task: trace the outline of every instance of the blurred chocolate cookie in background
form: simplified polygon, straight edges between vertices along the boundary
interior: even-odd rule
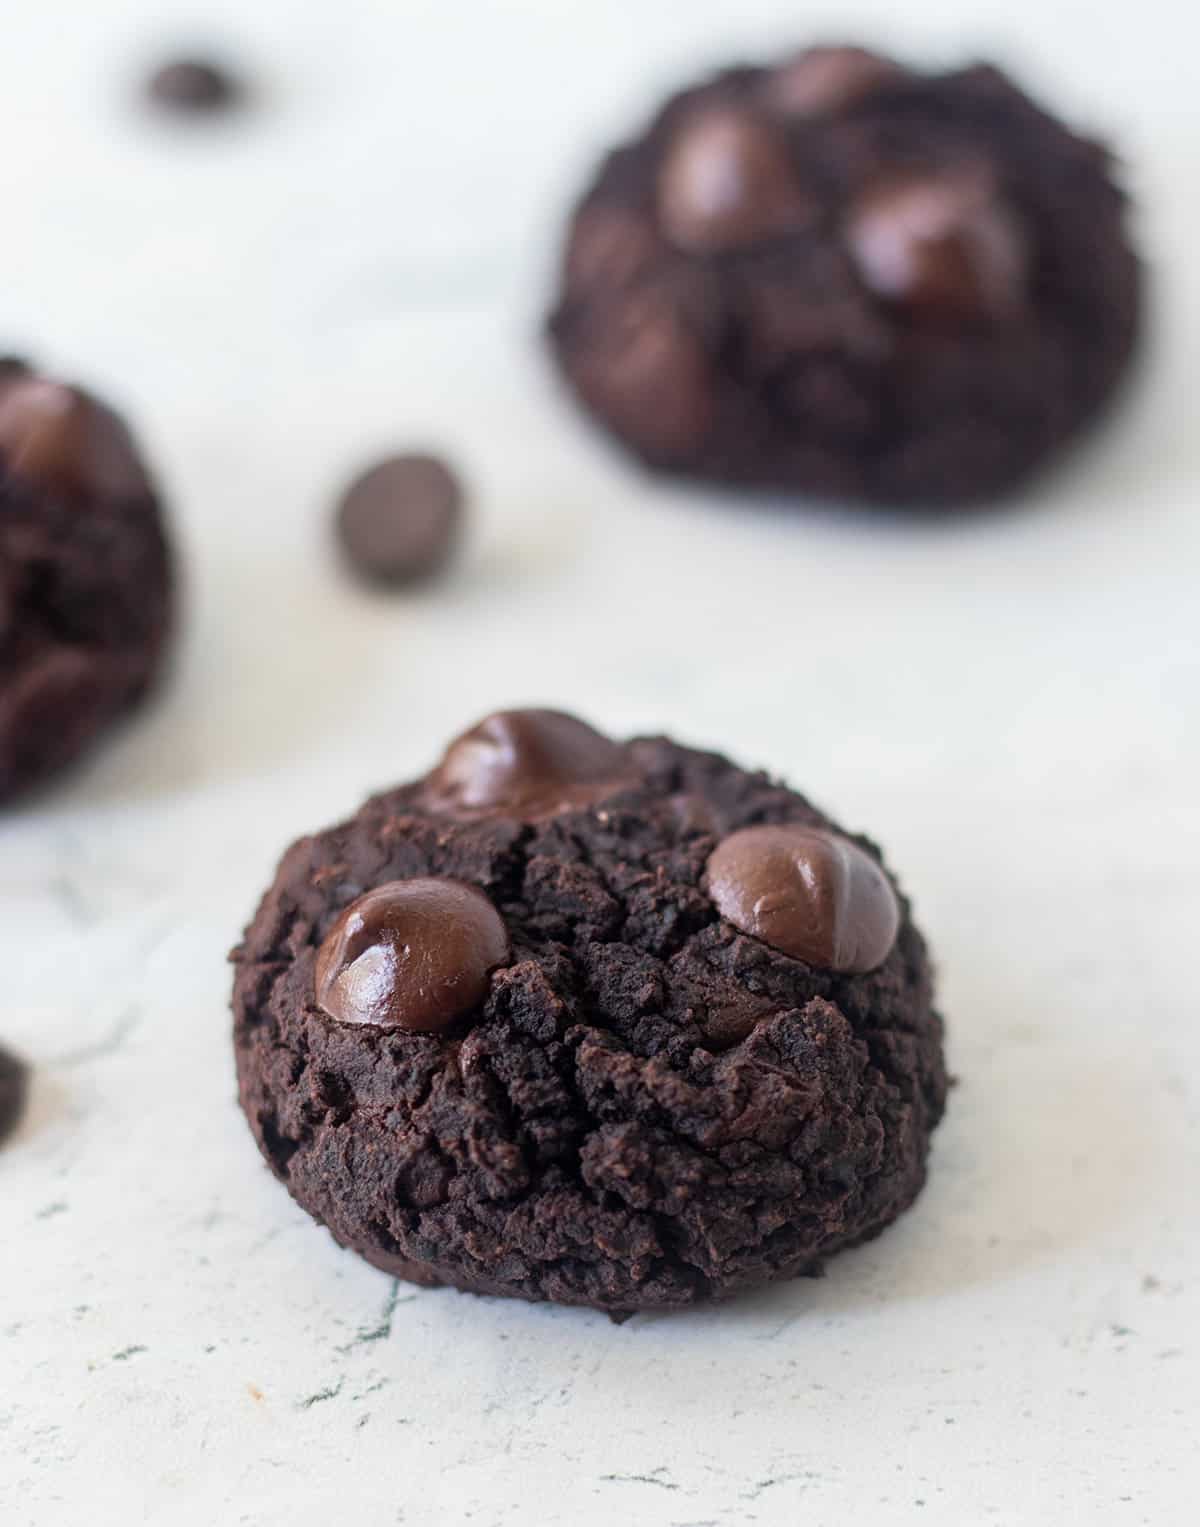
[[[87,392],[38,374],[16,360],[0,363],[0,802],[42,782],[84,753],[104,730],[143,696],[160,669],[170,628],[173,599],[172,567],[157,489],[123,420]]]
[[[858,47],[811,48],[772,67],[736,67],[669,100],[644,133],[610,155],[572,217],[550,336],[562,372],[588,411],[643,462],[663,471],[771,490],[925,508],[961,506],[1010,491],[1081,432],[1111,395],[1130,361],[1139,327],[1141,268],[1125,233],[1126,203],[1105,147],[1071,132],[992,66],[924,74]]]

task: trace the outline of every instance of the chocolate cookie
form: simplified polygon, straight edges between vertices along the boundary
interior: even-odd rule
[[[236,1056],[242,1105],[264,1156],[297,1200],[338,1238],[383,1270],[418,1283],[597,1307],[615,1313],[677,1307],[820,1269],[829,1254],[876,1235],[913,1201],[923,1184],[930,1133],[942,1113],[947,1082],[927,954],[904,899],[869,841],[845,834],[800,796],[725,759],[654,737],[620,745],[559,712],[499,713],[457,740],[429,776],[370,800],[352,820],[291,847],[233,959]]]
[[[141,698],[158,670],[168,634],[172,597],[171,567],[156,490],[122,420],[87,393],[35,374],[17,361],[0,366],[0,802],[42,781],[77,758],[114,719]]]
[[[856,47],[811,49],[772,68],[735,68],[670,100],[641,137],[610,155],[574,215],[550,333],[563,373],[591,412],[650,467],[769,489],[930,508],[994,497],[1022,481],[1092,420],[1127,368],[1138,331],[1141,272],[1124,230],[1126,204],[1104,147],[1074,135],[991,66],[924,75]]]

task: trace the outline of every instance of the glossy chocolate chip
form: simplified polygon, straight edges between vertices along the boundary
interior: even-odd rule
[[[202,58],[180,58],[165,62],[150,75],[146,85],[146,93],[155,104],[182,114],[200,115],[216,113],[236,105],[243,95],[241,84],[224,65]]]
[[[709,858],[707,870],[709,895],[723,916],[741,931],[815,967],[842,973],[863,973],[879,967],[892,949],[899,929],[900,913],[895,893],[879,865],[856,845],[821,829],[795,824],[746,828],[724,839]]]
[[[769,121],[735,106],[712,106],[683,120],[667,150],[659,173],[658,194],[659,219],[666,237],[681,249],[697,252],[717,252],[746,246],[806,225],[814,217],[814,205],[799,183],[783,137]]]
[[[960,319],[1002,318],[1017,309],[1025,293],[1028,253],[1021,225],[986,173],[965,171],[895,181],[869,190],[852,209],[847,224],[847,241],[863,283],[879,298],[927,317],[952,323]]]
[[[0,1142],[15,1130],[23,1113],[28,1091],[28,1067],[21,1059],[4,1048],[0,1046]]]
[[[803,117],[826,115],[849,109],[865,100],[885,86],[902,78],[904,71],[894,62],[862,48],[851,46],[829,46],[810,49],[770,72],[764,83],[763,96],[771,107],[785,115]]]
[[[501,711],[488,717],[453,742],[429,780],[430,795],[439,805],[470,809],[498,808],[552,810],[559,806],[579,806],[612,793],[628,770],[626,756],[618,745],[582,721],[566,713],[545,709]]]
[[[314,992],[319,1006],[335,1021],[426,1033],[441,1033],[485,1000],[491,972],[508,961],[509,943],[505,926],[492,903],[479,889],[454,879],[418,878],[387,883],[361,896],[344,910],[318,950]]]
[[[462,523],[464,495],[460,482],[450,467],[440,458],[423,454],[403,454],[383,460],[355,480],[342,497],[337,512],[337,530],[346,558],[358,574],[369,581],[396,586],[421,582],[441,572],[451,559]]]
[[[116,415],[81,390],[31,373],[19,371],[0,376],[0,463],[7,472],[49,492],[112,498],[141,497],[152,490],[126,427]]]

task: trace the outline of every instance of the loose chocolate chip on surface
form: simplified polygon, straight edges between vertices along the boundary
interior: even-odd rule
[[[544,708],[497,712],[453,741],[430,780],[431,797],[448,805],[471,809],[536,807],[553,809],[557,804],[579,805],[617,789],[626,766],[624,753],[618,745],[582,721],[565,713]]]
[[[0,1046],[0,1143],[16,1129],[23,1112],[28,1090],[28,1067],[21,1059]]]
[[[722,915],[742,931],[815,967],[846,973],[867,973],[887,959],[900,927],[900,909],[891,885],[877,863],[853,843],[820,829],[795,824],[749,827],[723,839],[708,860],[708,893]]]
[[[317,1004],[338,1022],[438,1034],[484,1000],[491,972],[508,960],[509,938],[499,914],[485,895],[473,886],[448,878],[417,878],[387,883],[363,895],[345,909],[322,944],[317,957],[315,989]]]
[[[981,317],[1002,318],[1020,305],[1025,289],[1027,250],[1020,226],[987,175],[965,172],[898,181],[870,190],[850,213],[847,232],[850,249],[864,284],[877,296],[930,317],[950,322]]]
[[[737,107],[712,107],[683,122],[669,147],[659,173],[659,216],[665,234],[679,248],[696,251],[714,251],[745,246],[804,224],[815,210],[797,180],[786,145],[770,123]]]
[[[337,531],[349,564],[364,578],[378,583],[400,585],[422,581],[439,573],[451,558],[463,518],[463,492],[460,482],[445,461],[425,454],[404,454],[383,460],[359,477],[344,494],[337,512]]]
[[[183,113],[199,114],[217,112],[235,105],[243,94],[242,85],[227,68],[213,61],[197,58],[181,58],[165,62],[151,74],[146,86],[147,94],[155,104]]]

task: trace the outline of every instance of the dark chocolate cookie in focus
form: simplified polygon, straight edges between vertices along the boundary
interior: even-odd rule
[[[15,1131],[23,1114],[28,1091],[29,1069],[21,1059],[0,1045],[0,1144]]]
[[[550,335],[561,370],[587,409],[645,463],[663,471],[761,488],[926,508],[959,505],[1000,495],[1027,477],[1092,421],[1127,369],[1139,330],[1141,270],[1125,230],[1126,203],[1104,147],[1073,134],[993,67],[977,66],[943,74],[919,73],[857,47],[814,48],[771,68],[734,68],[668,102],[643,135],[610,155],[573,215]]]
[[[534,710],[494,714],[456,740],[429,775],[370,800],[351,820],[293,845],[234,955],[235,1044],[241,1102],[263,1155],[294,1197],[340,1241],[389,1273],[423,1284],[598,1307],[616,1314],[721,1299],[764,1282],[817,1272],[830,1254],[876,1235],[916,1198],[946,1091],[941,1020],[934,1009],[930,963],[906,901],[871,842],[844,833],[798,794],[726,760],[655,737],[620,743],[562,712]]]
[[[0,802],[40,783],[83,753],[103,730],[142,697],[160,667],[169,629],[172,600],[171,566],[156,489],[122,420],[89,394],[15,365],[0,370]]]
[[[384,459],[357,478],[345,492],[339,504],[336,521],[338,537],[348,563],[363,580],[383,585],[402,586],[423,582],[441,573],[451,558],[461,530],[464,496],[461,484],[452,469],[440,458],[423,454],[407,454]]]

